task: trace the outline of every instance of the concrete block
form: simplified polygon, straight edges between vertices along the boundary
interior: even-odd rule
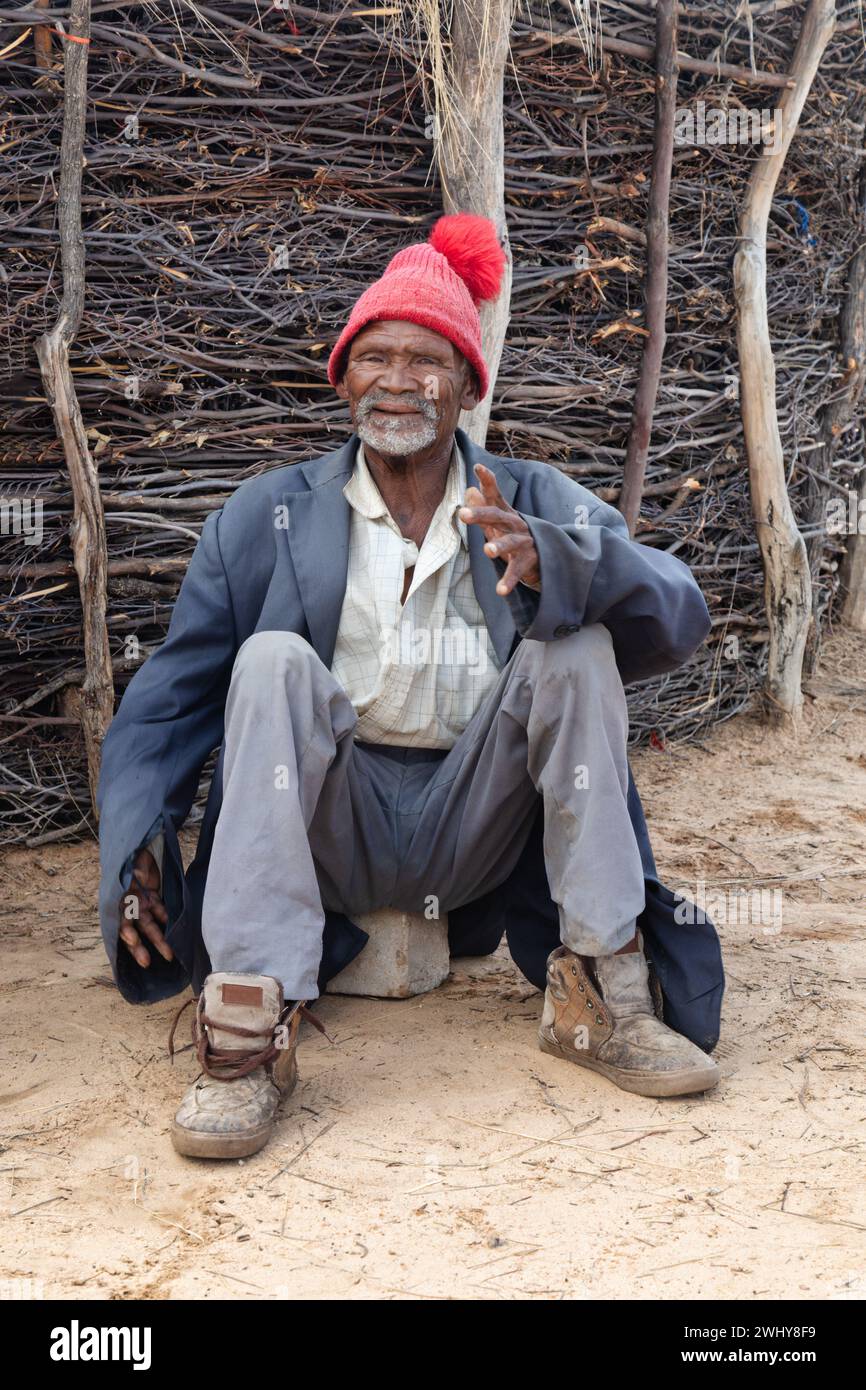
[[[328,983],[326,992],[386,998],[405,998],[432,990],[444,981],[450,969],[447,929],[447,916],[436,920],[391,909],[383,909],[372,913],[355,915],[353,919],[370,937],[360,955]]]

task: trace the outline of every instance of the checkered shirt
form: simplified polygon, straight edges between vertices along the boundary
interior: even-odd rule
[[[358,716],[355,739],[368,743],[450,749],[499,677],[498,661],[473,587],[466,525],[456,517],[467,487],[466,463],[456,443],[444,494],[420,547],[403,537],[369,471],[362,443],[358,447],[354,471],[343,491],[352,508],[347,583],[331,670],[347,693]],[[405,605],[400,603],[406,569],[415,566]]]

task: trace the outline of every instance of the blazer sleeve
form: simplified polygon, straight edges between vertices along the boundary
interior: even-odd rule
[[[206,759],[222,740],[225,702],[237,645],[234,615],[219,543],[220,512],[207,518],[176,601],[166,639],[133,676],[104,741],[98,795],[101,869],[100,916],[105,945],[118,984],[126,998],[138,1003],[182,988],[185,981],[179,963],[155,959],[144,972],[125,949],[117,954],[122,897],[128,890],[135,853],[163,833],[167,837],[162,890],[171,916],[183,912],[185,888],[176,833],[188,815]]]
[[[624,683],[647,679],[670,671],[686,662],[707,636],[711,625],[706,602],[688,567],[676,557],[632,540],[622,514],[605,503],[596,507],[584,525],[563,525],[522,512],[534,539],[540,562],[541,587],[538,597],[521,585],[512,595],[512,614],[522,637],[544,641],[560,639],[588,624],[603,623],[611,633],[619,670]]]

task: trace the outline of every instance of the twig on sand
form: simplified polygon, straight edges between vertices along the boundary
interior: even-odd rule
[[[297,1162],[299,1158],[311,1148],[313,1144],[331,1130],[338,1121],[331,1121],[326,1125],[304,1145],[298,1151],[289,1161],[286,1165],[273,1174],[268,1180],[268,1185],[280,1176],[288,1171],[291,1166]]]
[[[15,1217],[47,1204],[60,1200],[67,1200],[66,1194],[59,1194],[55,1196],[46,1198],[22,1208],[18,1209],[8,1214],[11,1217]]]
[[[667,1134],[675,1131],[669,1128],[646,1131],[630,1139],[626,1140],[618,1144],[612,1145],[610,1151],[612,1151],[626,1147],[632,1144],[642,1142],[644,1139],[658,1135]]]
[[[266,1292],[264,1286],[259,1285],[220,1270],[213,1270],[202,1267],[202,1272],[217,1277],[230,1280],[261,1292]]]

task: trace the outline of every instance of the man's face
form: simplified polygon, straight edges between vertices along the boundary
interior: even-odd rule
[[[478,401],[474,372],[458,349],[446,338],[432,330],[401,320],[370,323],[353,338],[347,355],[343,377],[336,387],[338,395],[349,402],[353,425],[363,442],[384,457],[432,459],[452,438],[461,410],[472,410]]]

